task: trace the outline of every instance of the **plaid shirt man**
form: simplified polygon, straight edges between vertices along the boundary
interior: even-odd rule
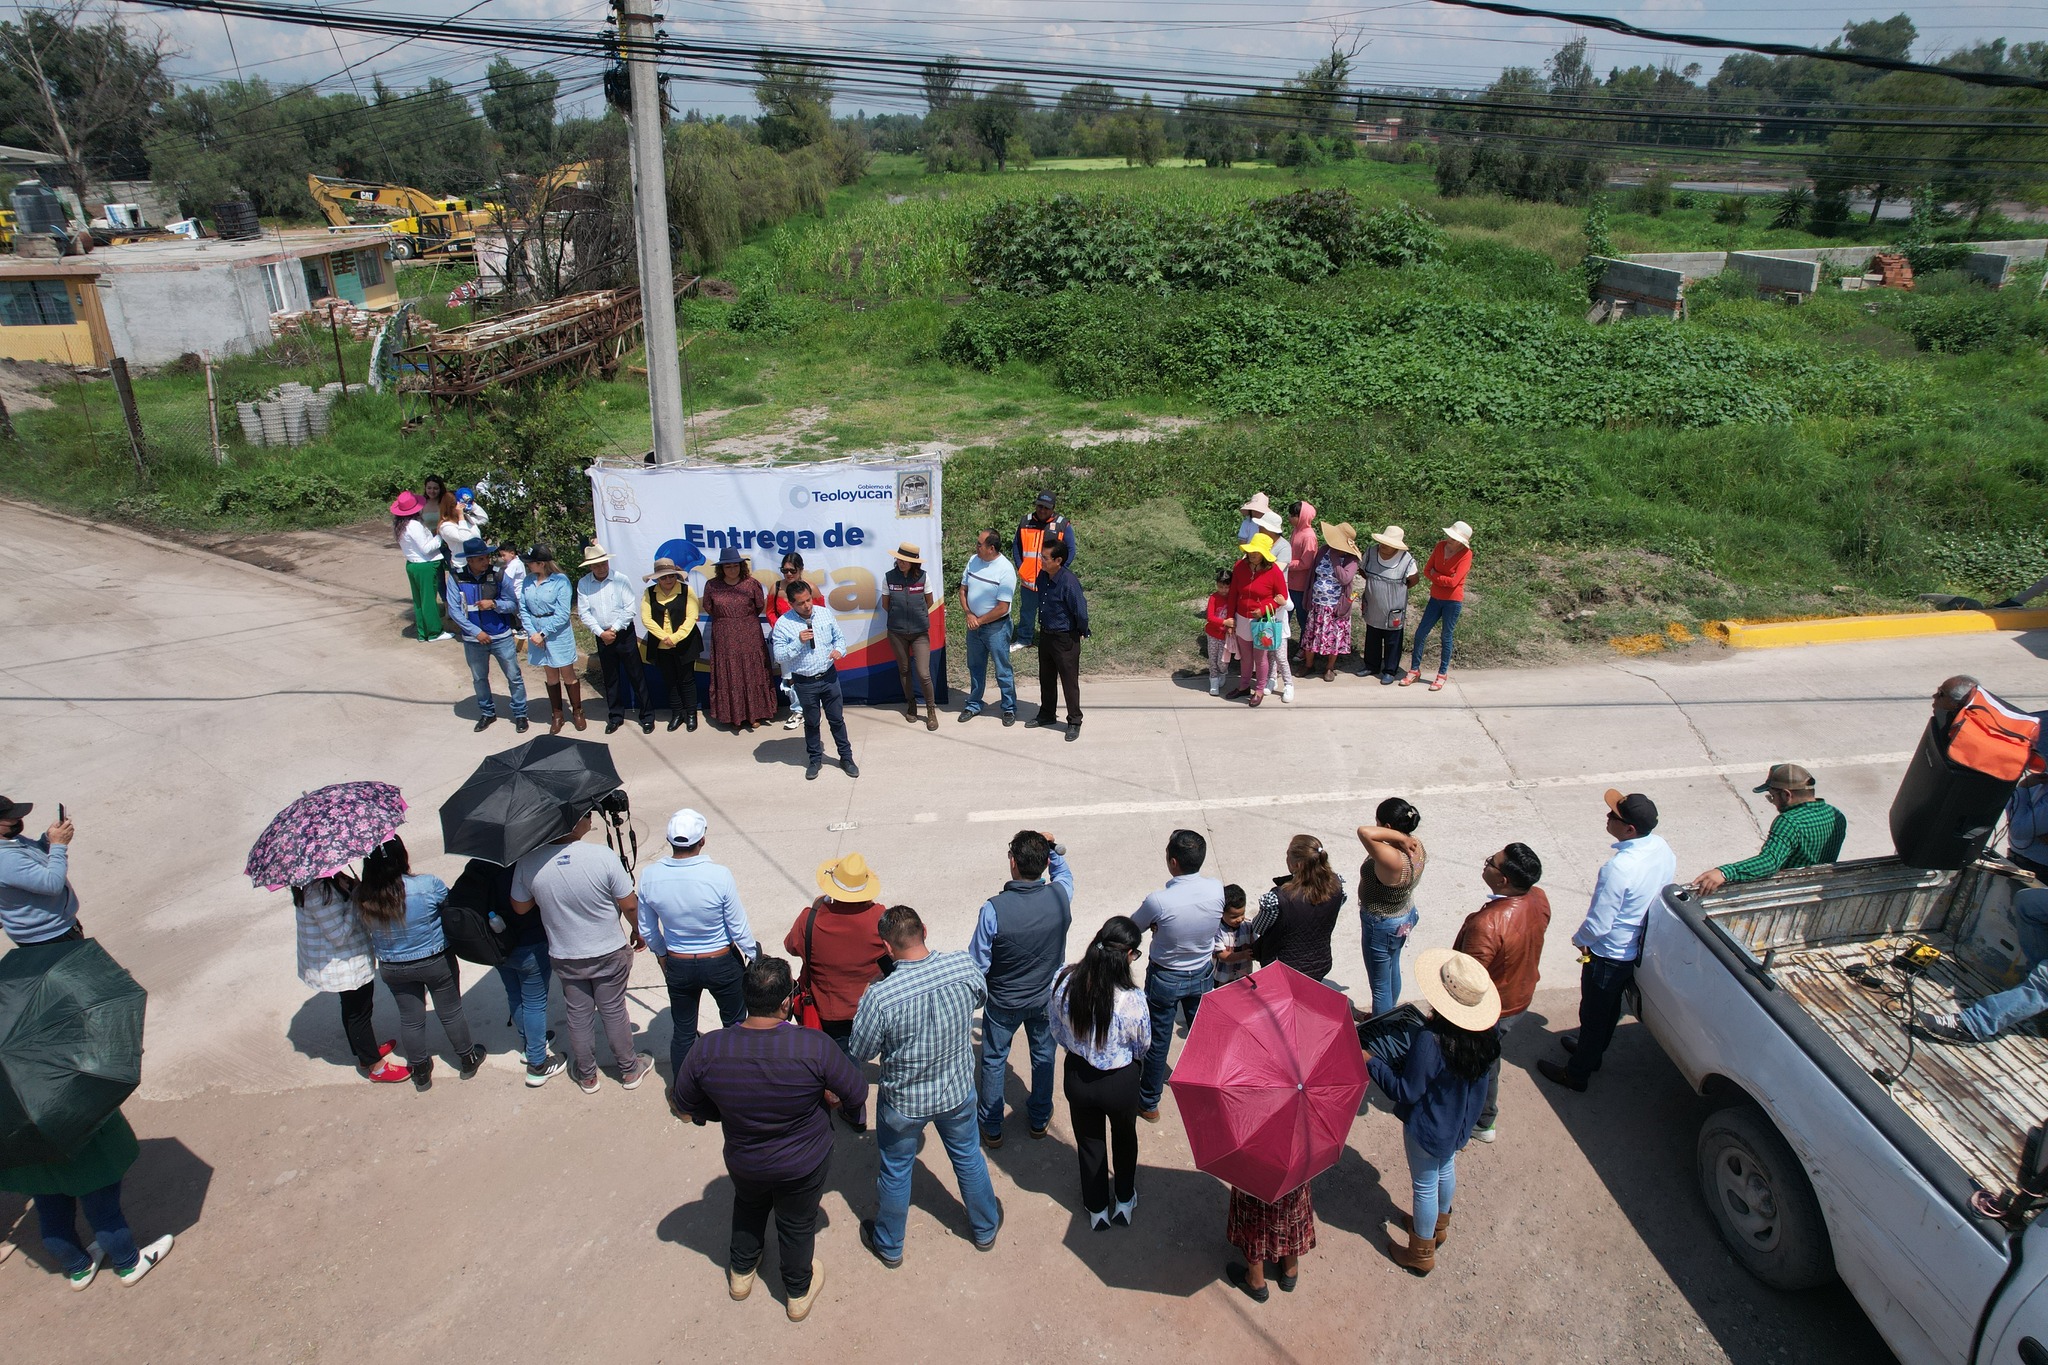
[[[1823,800],[1816,799],[1785,808],[1773,821],[1761,851],[1750,859],[1720,866],[1719,870],[1727,883],[1755,880],[1783,870],[1832,863],[1837,859],[1846,834],[1846,816]]]
[[[986,977],[966,952],[947,952],[896,963],[891,973],[869,987],[860,1001],[848,1047],[854,1059],[881,1056],[880,1094],[882,1102],[906,1118],[919,1119],[944,1115],[964,1104],[974,1092],[977,1073],[972,1024],[986,997]]]

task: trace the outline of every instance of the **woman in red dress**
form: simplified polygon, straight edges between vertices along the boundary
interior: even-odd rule
[[[778,696],[770,674],[760,618],[766,604],[764,589],[750,574],[750,567],[736,547],[725,548],[701,594],[705,611],[711,621],[712,667],[708,710],[712,719],[748,731],[775,715]]]

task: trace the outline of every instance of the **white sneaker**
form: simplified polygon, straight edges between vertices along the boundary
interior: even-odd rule
[[[457,638],[452,632],[445,632],[431,638],[430,642],[437,642],[451,640]]]
[[[803,721],[802,712],[792,712],[783,723],[784,730],[795,730],[801,728]]]
[[[98,1243],[94,1240],[85,1249],[90,1259],[90,1265],[84,1270],[66,1275],[67,1284],[74,1291],[83,1291],[93,1282],[104,1260],[103,1253]]]
[[[137,1264],[126,1270],[117,1269],[115,1273],[123,1285],[133,1285],[141,1279],[172,1250],[174,1239],[172,1235],[167,1234],[141,1249]]]
[[[1134,1212],[1138,1202],[1138,1195],[1134,1188],[1133,1197],[1128,1201],[1120,1201],[1116,1202],[1111,1213],[1112,1221],[1127,1227],[1131,1226]]]
[[[1209,682],[1209,694],[1213,697],[1217,697],[1221,695],[1222,685],[1220,678],[1211,678]]]
[[[1011,653],[1019,652],[1027,647],[1023,643],[1014,642],[1008,647]]]
[[[1283,703],[1291,703],[1294,699],[1294,686],[1290,683],[1282,689],[1280,698]]]

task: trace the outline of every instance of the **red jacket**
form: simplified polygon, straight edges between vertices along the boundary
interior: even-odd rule
[[[1496,897],[1465,919],[1453,947],[1479,960],[1500,992],[1502,1018],[1519,1014],[1529,1008],[1538,979],[1543,940],[1551,915],[1547,894],[1538,886],[1520,895]]]
[[[1472,561],[1471,550],[1454,541],[1446,539],[1438,543],[1431,553],[1423,570],[1423,575],[1430,585],[1430,597],[1435,600],[1463,601],[1466,578]]]
[[[1258,617],[1271,609],[1288,594],[1286,575],[1277,565],[1267,561],[1261,569],[1253,570],[1251,557],[1247,556],[1240,559],[1232,569],[1231,582],[1231,600],[1234,616],[1251,618]]]
[[[878,902],[840,903],[822,897],[815,903],[819,911],[812,933],[813,959],[805,961],[802,976],[808,982],[823,1020],[842,1021],[853,1019],[865,989],[882,975],[880,962],[889,952],[877,929],[884,906]],[[803,957],[806,920],[811,916],[810,907],[800,913],[784,940],[784,950],[792,956]]]
[[[1230,636],[1232,627],[1231,594],[1225,591],[1211,593],[1207,603],[1205,631],[1209,638],[1220,640]]]

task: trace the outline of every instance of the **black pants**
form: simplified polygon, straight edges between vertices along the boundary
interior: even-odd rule
[[[1110,1209],[1112,1163],[1116,1201],[1127,1202],[1134,1197],[1137,1159],[1137,1116],[1140,1106],[1141,1060],[1111,1071],[1100,1071],[1070,1052],[1065,1061],[1064,1087],[1077,1150],[1084,1208],[1095,1213]]]
[[[862,1060],[851,1058],[850,1039],[853,1027],[853,1020],[831,1020],[821,1019],[819,1027],[821,1032],[836,1042],[858,1069],[863,1065]],[[842,1112],[851,1123],[858,1125],[865,1123],[865,1108],[864,1104],[857,1110],[842,1108]]]
[[[1368,626],[1365,633],[1365,642],[1361,652],[1362,672],[1368,675],[1381,676],[1402,671],[1401,659],[1404,629],[1381,629]]]
[[[639,649],[639,638],[629,625],[617,631],[614,640],[608,644],[598,637],[596,648],[609,710],[613,717],[623,716],[627,708],[625,698],[628,688],[637,702],[642,718],[646,717],[650,710]]]
[[[693,718],[697,712],[696,665],[702,646],[701,633],[693,632],[683,643],[672,648],[650,648],[650,659],[657,669],[668,692],[672,713]]]
[[[430,957],[400,962],[381,962],[378,971],[397,1001],[400,1018],[400,1045],[409,1066],[416,1071],[434,1056],[427,1043],[425,1024],[427,996],[432,993],[434,1011],[455,1054],[468,1055],[474,1042],[462,1007],[457,959],[445,951]]]
[[[1075,632],[1046,629],[1041,626],[1038,637],[1040,672],[1039,718],[1049,724],[1057,718],[1056,687],[1064,693],[1067,708],[1066,723],[1078,726],[1082,720],[1078,673],[1080,638]]]
[[[368,1070],[379,1066],[380,1058],[373,1023],[375,979],[353,989],[337,992],[344,1033],[358,1064]]]
[[[703,993],[709,990],[717,1007],[722,1027],[731,1027],[746,1017],[742,988],[745,966],[736,948],[715,956],[703,958],[680,958],[664,955],[659,961],[668,989],[672,1015],[671,1076],[678,1075],[698,1036],[699,1007]]]
[[[834,670],[815,676],[796,676],[793,682],[803,714],[806,749],[809,763],[822,763],[824,755],[821,733],[821,721],[828,723],[841,761],[851,762],[854,757],[843,717],[843,695]]]
[[[1575,1080],[1585,1083],[1598,1068],[1619,1022],[1624,994],[1633,982],[1637,962],[1619,962],[1595,956],[1582,966],[1579,1042],[1565,1065],[1568,1072]]]
[[[766,1223],[772,1210],[776,1221],[782,1282],[790,1300],[802,1298],[810,1289],[819,1206],[831,1169],[830,1152],[813,1172],[787,1181],[758,1182],[733,1174],[734,1196],[728,1266],[741,1275],[756,1270],[763,1256]]]

